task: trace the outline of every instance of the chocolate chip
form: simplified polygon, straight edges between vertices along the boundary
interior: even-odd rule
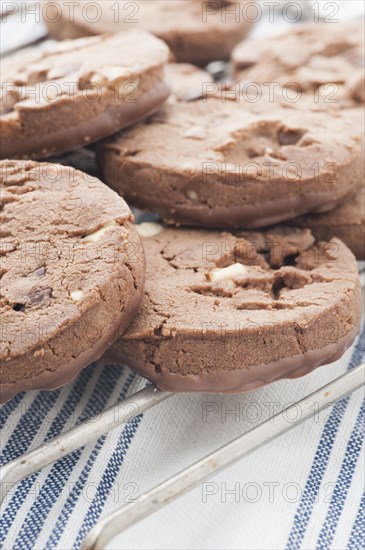
[[[40,268],[29,274],[32,276],[42,277],[45,276],[46,272],[45,268],[43,267]]]
[[[283,278],[279,276],[276,276],[274,282],[272,286],[272,296],[274,300],[278,300],[280,297],[281,290],[286,286]]]
[[[296,145],[302,137],[306,132],[306,131],[301,129],[297,129],[283,128],[278,134],[278,140],[281,146],[282,145]]]
[[[214,61],[210,63],[209,63],[206,69],[214,78],[217,81],[221,81],[225,79],[229,74],[229,67],[228,63],[220,61]],[[222,3],[225,5],[226,3],[227,2]]]
[[[182,97],[182,101],[190,102],[202,99],[203,98],[203,94],[201,90],[194,90],[189,93],[184,94]]]
[[[48,302],[52,295],[52,289],[48,288],[44,289],[38,289],[36,290],[32,293],[28,295],[26,303],[27,306],[35,306],[42,305],[46,302]]]
[[[269,250],[262,250],[264,251],[260,251],[261,256],[262,256],[266,263],[270,266],[271,262],[271,255]]]
[[[297,260],[300,254],[298,251],[297,253],[289,254],[288,255],[284,257],[284,261],[283,265],[288,266],[295,266],[297,262]]]

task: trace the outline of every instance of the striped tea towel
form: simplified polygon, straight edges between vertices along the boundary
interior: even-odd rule
[[[348,549],[364,549],[364,405],[363,392],[359,390],[285,435],[267,445],[116,538],[110,545],[110,549]],[[365,332],[339,362],[321,368],[302,379],[280,382],[245,394],[232,396],[187,394],[176,396],[119,428],[21,482],[11,491],[1,509],[0,546],[4,549],[78,549],[90,528],[101,518],[124,504],[137,500],[143,492],[276,413],[364,360]],[[61,433],[143,387],[145,382],[123,366],[96,364],[85,369],[76,381],[55,392],[31,392],[19,395],[1,409],[1,462],[5,463]]]

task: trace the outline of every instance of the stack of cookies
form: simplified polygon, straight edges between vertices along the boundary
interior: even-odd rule
[[[364,259],[364,153],[363,148],[364,58],[363,31],[360,25],[301,25],[275,38],[242,41],[250,27],[252,2],[202,2],[198,0],[141,2],[139,15],[129,13],[131,26],[115,12],[115,3],[102,1],[98,19],[84,14],[88,3],[80,1],[71,18],[67,16],[68,2],[50,2],[60,16],[47,20],[51,35],[61,40],[45,47],[27,50],[2,61],[2,80],[0,169],[1,187],[1,402],[27,389],[55,389],[72,379],[80,370],[106,353],[154,382],[160,388],[173,391],[242,392],[282,378],[295,378],[339,358],[356,338],[361,318],[361,295],[356,258]],[[42,161],[87,146],[98,164],[98,178],[59,163]],[[220,84],[201,67],[215,60],[226,60],[231,56],[229,80]],[[147,212],[146,221],[135,224],[129,205]],[[230,15],[239,8],[240,17]]]

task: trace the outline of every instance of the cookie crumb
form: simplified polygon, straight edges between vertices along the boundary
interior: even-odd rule
[[[147,237],[151,237],[157,235],[163,230],[163,226],[160,224],[153,222],[144,222],[135,226],[138,233],[140,236],[145,238]]]

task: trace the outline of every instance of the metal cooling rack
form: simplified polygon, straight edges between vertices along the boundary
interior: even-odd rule
[[[103,548],[117,535],[184,494],[206,479],[232,465],[243,457],[307,420],[330,405],[365,385],[365,362],[355,368],[285,409],[271,418],[225,445],[142,495],[137,502],[123,506],[97,523],[88,534],[82,546],[83,550],[94,550]],[[0,473],[1,503],[19,481],[116,428],[122,426],[135,417],[175,395],[149,386],[103,412],[99,415],[91,418],[38,448],[21,456],[2,467]],[[299,406],[303,414],[290,423],[286,421],[287,415],[296,412]],[[129,412],[132,407],[133,413]]]

